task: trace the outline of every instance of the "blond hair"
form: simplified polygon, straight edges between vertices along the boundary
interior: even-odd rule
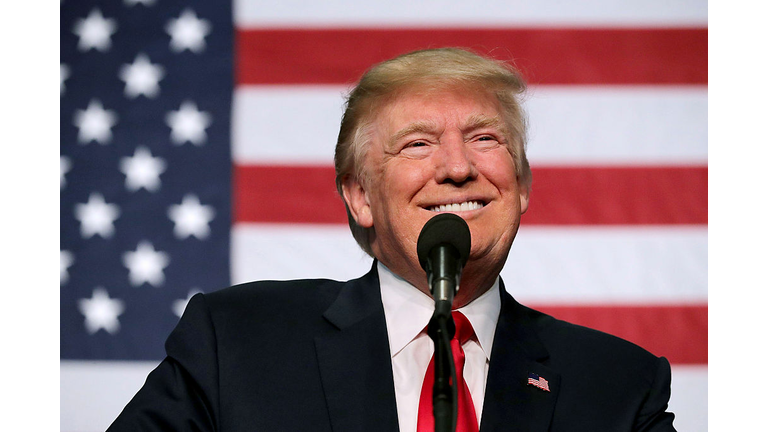
[[[371,126],[378,110],[401,91],[412,88],[435,88],[454,87],[481,88],[495,95],[501,105],[503,118],[509,134],[510,151],[513,157],[518,181],[524,188],[529,188],[532,180],[530,167],[525,152],[527,136],[527,122],[520,100],[526,88],[525,82],[518,71],[509,64],[484,57],[463,49],[453,48],[438,48],[411,52],[377,64],[367,71],[348,95],[335,151],[336,186],[343,199],[343,182],[351,176],[365,186],[369,180],[364,164],[365,155],[370,142]],[[355,239],[364,251],[372,255],[369,240],[369,229],[358,226],[345,201],[350,229]]]

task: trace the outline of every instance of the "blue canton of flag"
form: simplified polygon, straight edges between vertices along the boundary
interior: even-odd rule
[[[233,31],[231,6],[228,2],[129,0],[121,2],[63,0],[60,16],[61,105],[60,112],[61,166],[60,239],[60,349],[62,359],[151,360],[163,358],[163,342],[174,327],[191,294],[218,289],[230,284],[229,247],[231,207],[230,113],[233,82]]]
[[[528,372],[528,385],[531,385],[548,392],[550,391],[548,381],[542,377],[534,373]]]

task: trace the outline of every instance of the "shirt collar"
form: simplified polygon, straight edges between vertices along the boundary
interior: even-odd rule
[[[390,346],[390,352],[393,357],[421,333],[427,325],[434,311],[434,300],[402,278],[392,272],[379,261],[377,266]],[[490,359],[491,348],[500,311],[499,278],[497,277],[493,285],[489,290],[469,304],[459,309],[468,319],[472,325],[481,348],[485,354],[487,359]]]

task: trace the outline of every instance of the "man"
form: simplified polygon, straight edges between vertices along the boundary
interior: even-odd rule
[[[336,149],[337,186],[346,204],[352,233],[362,248],[375,258],[372,270],[362,278],[346,282],[315,280],[250,283],[194,298],[166,344],[167,356],[109,430],[421,431],[430,429],[429,363],[434,349],[425,329],[434,308],[425,273],[418,262],[416,242],[427,220],[442,212],[456,213],[466,221],[471,231],[471,250],[454,303],[469,339],[460,346],[465,365],[456,369],[469,394],[459,396],[462,430],[567,431],[672,431],[673,415],[665,412],[669,397],[670,371],[668,362],[618,338],[559,321],[518,304],[507,292],[499,277],[528,203],[532,175],[525,155],[525,122],[519,100],[525,86],[521,77],[507,65],[456,48],[412,52],[373,67],[350,94]]]

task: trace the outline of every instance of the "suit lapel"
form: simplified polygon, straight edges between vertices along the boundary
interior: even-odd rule
[[[320,371],[333,431],[387,431],[396,432],[398,428],[396,404],[387,332],[375,261],[373,270],[361,279],[350,281],[343,286],[337,299],[326,312],[324,317],[339,330],[316,338],[315,343]]]
[[[481,423],[481,432],[516,430],[523,431],[548,431],[550,425],[560,385],[560,373],[544,365],[543,361],[548,357],[548,352],[536,335],[534,324],[529,314],[531,311],[518,303],[507,293],[502,282],[500,289],[502,297],[502,305],[493,345]],[[528,383],[529,372],[535,374],[548,382],[549,392]]]

